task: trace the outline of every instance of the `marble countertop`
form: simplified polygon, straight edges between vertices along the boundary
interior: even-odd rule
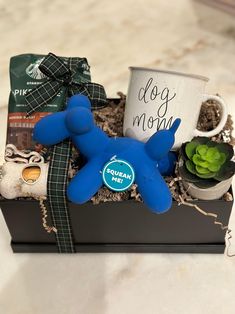
[[[143,1],[129,0],[113,2],[106,0],[97,1],[89,0],[69,3],[61,0],[21,1],[13,0],[9,2],[0,0],[0,37],[1,41],[0,60],[0,113],[1,117],[0,132],[0,161],[3,161],[5,139],[7,106],[9,89],[9,79],[8,74],[9,58],[13,55],[29,52],[46,54],[50,51],[58,55],[73,56],[86,56],[91,66],[93,81],[104,85],[109,96],[115,96],[117,91],[127,92],[130,65],[153,67],[203,75],[210,78],[207,88],[208,93],[218,93],[227,101],[231,115],[235,116],[235,24],[234,17],[190,0],[167,1],[161,0],[149,0]],[[2,215],[0,215],[0,313],[9,314],[55,313],[60,314],[113,314],[117,313],[174,314],[199,314],[234,313],[235,301],[235,259],[221,255],[163,254],[79,254],[70,256],[46,254],[12,254],[9,244],[10,237]],[[235,215],[233,210],[230,224],[230,228],[235,230]],[[234,240],[230,252],[235,252]]]

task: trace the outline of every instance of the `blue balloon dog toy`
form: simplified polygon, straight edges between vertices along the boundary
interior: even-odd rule
[[[80,204],[87,202],[99,189],[103,185],[102,170],[105,164],[114,156],[120,160],[124,160],[131,164],[135,172],[135,182],[137,183],[139,191],[145,204],[155,213],[162,213],[170,209],[172,202],[172,197],[170,191],[161,174],[165,175],[174,168],[175,156],[170,150],[174,143],[174,135],[180,123],[180,119],[176,119],[169,130],[161,130],[152,135],[146,143],[141,142],[135,139],[125,137],[115,138],[111,138],[103,131],[95,125],[91,109],[91,105],[89,99],[83,95],[75,95],[70,98],[66,110],[62,112],[51,114],[43,118],[35,125],[33,138],[38,142],[44,145],[54,145],[67,138],[70,137],[76,148],[86,157],[87,161],[86,165],[76,174],[68,185],[67,194],[69,200],[75,203]]]

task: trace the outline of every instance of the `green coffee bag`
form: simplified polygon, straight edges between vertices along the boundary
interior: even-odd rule
[[[11,89],[9,98],[8,111],[8,121],[7,144],[12,144],[21,150],[37,150],[37,148],[32,140],[32,131],[36,122],[49,113],[59,111],[61,107],[61,103],[65,101],[64,90],[62,89],[53,100],[44,107],[38,110],[27,118],[26,115],[26,109],[25,96],[27,92],[49,79],[40,71],[39,66],[45,56],[44,55],[30,54],[22,54],[11,58],[10,63],[10,85]],[[90,82],[90,68],[86,58],[71,58],[81,60],[78,64],[74,78],[80,83],[86,82]],[[68,58],[62,56],[62,58],[66,64],[68,62]]]

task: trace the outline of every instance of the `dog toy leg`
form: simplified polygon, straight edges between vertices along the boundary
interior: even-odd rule
[[[98,190],[103,184],[101,171],[104,164],[104,161],[100,158],[94,158],[87,163],[75,176],[71,181],[68,187],[67,192],[68,199],[74,203],[81,204],[86,202],[91,199],[91,198]]]
[[[157,165],[158,163],[158,169],[162,176],[168,176],[173,175],[175,167],[176,162],[177,160],[177,156],[175,152],[170,151],[167,156],[163,157],[162,159],[158,160]]]
[[[136,170],[136,182],[138,186],[139,191],[142,197],[145,204],[155,213],[163,213],[170,209],[172,202],[172,197],[169,189],[156,167],[150,166],[146,171],[142,169]]]

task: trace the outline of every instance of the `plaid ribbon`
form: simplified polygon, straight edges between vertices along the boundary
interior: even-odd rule
[[[76,94],[83,94],[87,96],[90,100],[92,105],[92,109],[98,109],[106,105],[106,94],[103,86],[95,83],[88,82],[80,83],[73,79],[76,73],[76,69],[83,60],[79,58],[69,58],[68,64],[65,64],[63,60],[55,55],[50,52],[44,59],[41,63],[39,67],[40,71],[45,74],[49,78],[46,81],[26,94],[25,98],[26,104],[28,108],[27,113],[28,116],[34,112],[42,107],[47,105],[60,92],[63,87],[67,87],[67,95],[70,96]]]
[[[80,58],[68,58],[68,64],[66,64],[59,58],[50,52],[42,62],[39,67],[39,68],[49,79],[31,91],[26,96],[26,103],[28,107],[27,114],[29,115],[50,102],[61,90],[65,85],[66,89],[66,98],[78,93],[88,96],[92,105],[92,109],[96,109],[104,107],[106,104],[106,95],[103,86],[93,83],[88,82],[84,83],[78,83],[73,78],[76,73],[76,70],[81,60]],[[74,253],[75,250],[71,225],[66,195],[66,191],[68,180],[68,171],[72,145],[70,140],[66,140],[53,146],[52,149],[48,173],[47,189],[48,193],[48,204],[52,219],[53,225],[57,228],[56,239],[59,253]],[[59,110],[64,110],[66,106],[65,105],[67,98]]]
[[[66,194],[67,185],[68,181],[68,175],[69,163],[71,156],[71,151],[72,145],[70,140],[66,140],[53,146],[51,151],[49,167],[48,172],[47,189],[48,195],[48,203],[49,211],[51,215],[52,221],[57,230],[56,237],[57,246],[60,253],[74,253],[75,249],[74,244],[70,218],[67,201]]]

